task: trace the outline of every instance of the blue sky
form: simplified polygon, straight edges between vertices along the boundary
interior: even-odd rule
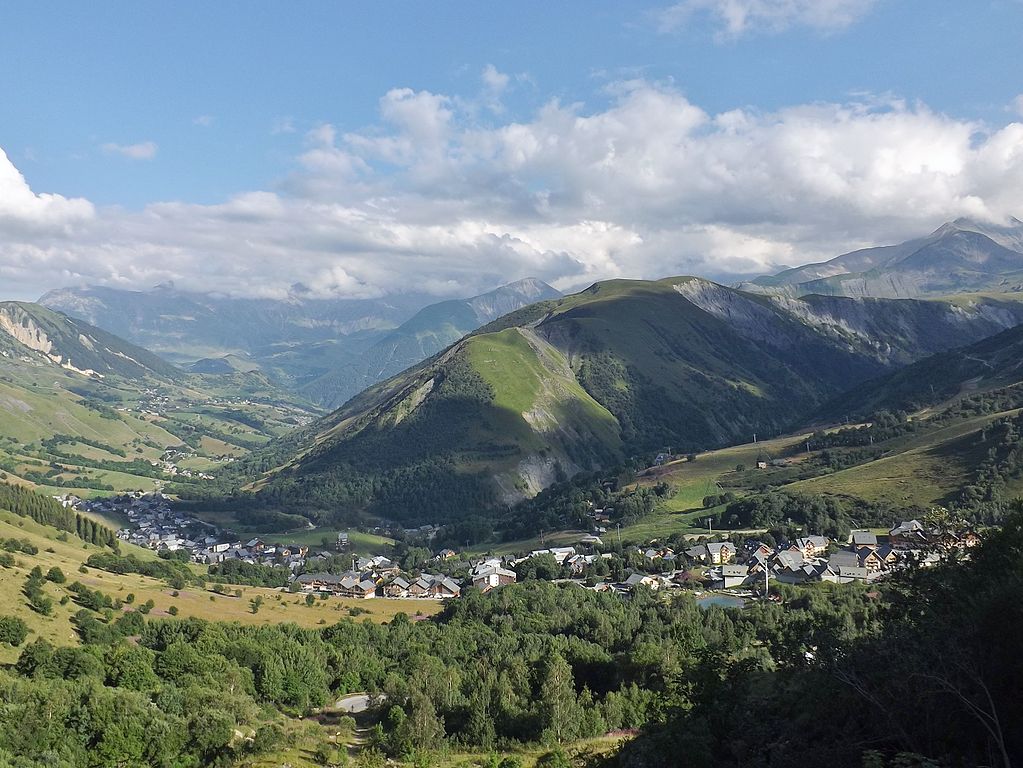
[[[1023,4],[1017,0],[686,0],[679,3],[271,3],[7,3],[0,12],[0,147],[24,183],[9,181],[6,249],[0,252],[0,276],[26,295],[50,284],[94,282],[140,287],[165,276],[240,292],[261,275],[273,291],[299,280],[329,294],[397,291],[411,264],[439,294],[466,293],[531,269],[564,287],[612,275],[653,277],[688,266],[724,278],[839,253],[843,248],[921,232],[948,214],[1006,216],[1017,210],[1011,127],[1023,106]],[[855,197],[815,211],[822,183],[837,196],[863,194],[862,176],[877,157],[794,183],[790,209],[751,203],[738,188],[707,207],[687,189],[665,192],[667,173],[619,203],[613,199],[613,178],[594,178],[591,137],[606,149],[635,139],[637,146],[613,154],[617,173],[656,176],[675,152],[724,152],[695,184],[726,178],[739,185],[749,161],[722,144],[737,131],[769,151],[799,155],[804,137],[844,130],[857,121],[899,156],[932,153],[910,171],[942,169],[943,177],[926,181],[947,194],[888,212]],[[516,125],[569,149],[540,160],[508,161]],[[274,271],[290,240],[267,242],[273,228],[318,229],[317,210],[330,234],[294,245],[295,276]],[[870,152],[859,133],[821,146],[822,152]],[[240,271],[231,243],[252,242],[252,272]],[[570,115],[592,118],[594,125],[568,139]],[[992,153],[1010,158],[1005,177],[991,180]],[[659,147],[659,132],[685,134],[685,146]],[[646,211],[623,212],[637,196],[650,195]],[[387,257],[405,264],[391,273],[371,264]],[[719,118],[740,110],[742,127]],[[776,126],[800,125],[809,132],[783,133]],[[806,118],[799,110],[821,107],[828,113]],[[834,218],[844,205],[854,209],[846,222]],[[784,172],[784,155],[763,174]],[[200,222],[196,230],[181,234],[183,220]]]

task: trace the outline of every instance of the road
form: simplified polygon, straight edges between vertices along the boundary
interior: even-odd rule
[[[352,714],[360,713],[365,711],[369,708],[370,702],[370,696],[366,693],[358,693],[356,694],[350,694],[338,700],[336,704],[336,708],[341,711]]]

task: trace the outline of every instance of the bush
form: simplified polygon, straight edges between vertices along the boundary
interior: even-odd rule
[[[19,646],[23,643],[27,636],[29,631],[27,624],[20,618],[11,616],[4,616],[0,618],[0,643],[5,643],[15,647]]]
[[[50,568],[46,575],[46,579],[52,583],[61,584],[66,582],[66,577],[62,570],[58,567],[55,566]]]

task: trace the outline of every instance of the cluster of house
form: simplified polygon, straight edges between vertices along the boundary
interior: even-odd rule
[[[132,492],[113,497],[91,500],[83,500],[73,496],[56,497],[63,505],[76,508],[80,511],[106,517],[126,517],[131,525],[116,531],[120,540],[157,551],[187,551],[192,561],[208,565],[217,564],[230,560],[240,560],[247,563],[274,566],[284,565],[294,571],[304,568],[317,556],[309,557],[308,547],[300,544],[267,544],[257,537],[244,541],[234,539],[217,526],[171,509],[168,499],[161,493]]]
[[[875,533],[867,531],[854,531],[845,546],[839,547],[823,536],[812,535],[800,538],[784,547],[772,548],[760,542],[750,542],[739,552],[728,542],[700,545],[685,552],[692,559],[712,566],[707,573],[713,587],[729,589],[763,584],[772,579],[782,583],[797,584],[819,581],[837,583],[870,582],[911,564],[926,567],[939,563],[942,552],[975,546],[981,540],[975,532],[952,533],[929,530],[918,520],[909,520],[893,526],[882,544]]]
[[[293,578],[302,590],[351,598],[365,599],[379,597],[401,599],[413,598],[434,599],[447,599],[460,597],[462,584],[450,577],[440,574],[423,573],[418,576],[407,576],[398,572],[396,568],[372,568],[364,571],[352,570],[340,575],[325,573],[304,573]]]

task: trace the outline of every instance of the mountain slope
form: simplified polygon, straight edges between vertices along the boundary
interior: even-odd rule
[[[929,357],[878,379],[866,382],[828,403],[821,409],[820,416],[825,419],[836,419],[848,417],[865,417],[878,410],[902,410],[910,412],[941,403],[957,396],[1008,388],[1019,390],[1013,397],[1023,403],[1023,348],[1023,325],[1015,327],[971,345]],[[1003,403],[1007,407],[1012,407],[1013,403]]]
[[[622,456],[652,453],[670,447],[679,452],[738,442],[756,433],[763,437],[795,424],[830,396],[933,352],[969,343],[1023,321],[1023,305],[987,299],[964,305],[934,301],[903,301],[813,297],[803,300],[749,294],[694,278],[673,278],[660,281],[610,281],[561,299],[534,304],[486,326],[425,363],[373,387],[279,449],[275,459],[284,465],[263,482],[262,497],[352,515],[364,510],[400,520],[449,519],[530,494],[563,473],[610,464]]]
[[[1013,218],[1006,227],[966,219],[959,219],[944,225],[929,235],[897,245],[864,249],[839,256],[827,262],[807,265],[784,271],[776,275],[761,277],[739,286],[745,290],[782,293],[793,297],[812,294],[901,298],[983,291],[1016,292],[1023,290],[1023,222]]]
[[[439,352],[467,334],[503,315],[534,302],[559,297],[560,293],[541,281],[527,278],[472,298],[446,301],[427,306],[361,353],[345,366],[311,382],[301,389],[314,400],[327,407],[337,407],[368,386],[398,373]]]
[[[204,475],[310,419],[310,412],[270,385],[263,375],[240,373],[214,378],[186,374],[155,355],[88,324],[32,303],[0,302],[0,467],[6,479],[79,492],[160,487],[161,483]]]
[[[0,349],[9,354],[35,354],[67,369],[97,378],[113,374],[132,379],[172,377],[179,372],[171,365],[149,351],[131,344],[87,323],[64,316],[38,305],[18,302],[0,302]]]
[[[170,284],[142,292],[96,287],[51,291],[39,300],[41,304],[106,329],[158,353],[198,373],[219,374],[260,369],[276,384],[326,407],[336,407],[361,390],[429,357],[483,324],[526,304],[561,294],[540,281],[529,278],[472,298],[430,304],[428,297],[412,292],[383,299],[312,299],[300,290],[286,300],[231,298],[177,290]]]

